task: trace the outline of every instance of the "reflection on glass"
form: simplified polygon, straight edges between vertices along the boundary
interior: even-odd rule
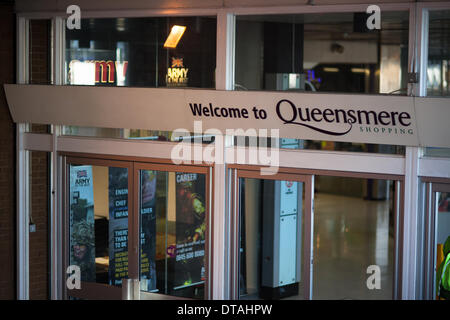
[[[81,19],[81,28],[72,30],[66,29],[66,56],[65,67],[67,84],[79,85],[123,86],[142,87],[190,87],[215,88],[216,36],[216,17],[157,17],[148,18]],[[185,26],[184,34],[180,34],[176,46],[165,48],[164,44],[172,30],[178,25]]]
[[[323,150],[334,151],[360,152],[371,153],[395,154],[404,155],[405,153],[405,147],[403,146],[375,144],[344,142],[331,141],[309,140],[286,138],[281,138],[278,140],[274,139],[260,138],[245,136],[234,136],[234,144],[237,146],[243,146],[250,147],[265,146],[274,148],[293,149]]]
[[[361,299],[365,300],[374,299],[392,299],[394,250],[393,213],[393,183],[386,180],[379,180],[321,176],[315,176],[314,227],[314,246],[313,299]],[[375,266],[378,278],[369,278],[375,271],[368,272],[369,266]],[[380,287],[376,287],[378,279]]]
[[[343,13],[243,16],[238,16],[236,24],[236,66],[235,74],[236,90],[281,90],[331,92],[366,93],[406,94],[407,80],[408,30],[408,11],[403,12],[384,12],[381,16],[381,30],[368,30],[366,23],[368,16],[364,13]]]
[[[450,10],[432,10],[429,13],[428,64],[427,69],[427,96],[450,96],[450,44],[448,40],[449,38],[450,26]]]
[[[63,126],[63,135],[92,137],[109,138],[115,138],[135,140],[161,141],[186,142],[209,144],[214,143],[215,139],[214,135],[208,134],[200,134],[190,133],[180,134],[180,132],[166,131],[156,130],[134,129],[107,128],[91,127],[68,126]]]
[[[138,140],[161,141],[172,141],[172,132],[167,131],[151,130],[128,129],[110,128],[87,127],[73,126],[63,126],[63,135],[80,136],[92,137],[107,138],[135,139]]]
[[[140,170],[140,200],[139,204],[141,232],[141,250],[140,273],[142,291],[154,292],[176,296],[200,299],[204,299],[205,265],[206,200],[205,193],[205,175],[195,173],[180,173],[144,170]]]
[[[427,147],[425,148],[424,149],[424,155],[427,157],[439,157],[450,158],[450,148],[439,148],[431,147]]]
[[[82,165],[70,165],[70,180],[69,184],[70,210],[69,222],[70,242],[70,264],[79,266],[81,270],[81,281],[103,283],[113,285],[121,285],[122,281],[128,274],[128,169],[124,168]]]
[[[239,283],[239,299],[299,299],[303,298],[301,274],[303,195],[303,183],[288,181],[279,181],[252,179],[240,179],[240,202],[239,206],[240,228]]]
[[[447,284],[443,284],[442,276],[445,263],[447,260],[450,253],[450,193],[442,192],[436,192],[437,206],[437,236],[436,238],[437,242],[436,253],[437,251],[436,260],[436,296],[441,298],[450,299],[450,288]]]

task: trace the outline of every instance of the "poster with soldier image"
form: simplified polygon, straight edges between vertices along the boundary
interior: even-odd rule
[[[140,263],[141,291],[151,291],[156,289],[156,224],[156,200],[157,178],[157,171],[147,170],[141,170],[140,181],[141,186],[140,209],[141,232],[140,241],[141,254]]]
[[[123,279],[128,276],[128,168],[109,167],[109,254],[109,285],[121,285]]]
[[[201,174],[191,173],[176,173],[176,252],[174,288],[175,291],[179,289],[200,283],[205,280],[205,266],[204,262],[205,248],[206,216],[205,189],[205,176]]]
[[[96,282],[95,255],[95,239],[94,216],[94,200],[93,191],[92,166],[70,166],[70,214],[69,218],[70,234],[70,264],[79,266],[81,273],[81,281],[92,282]]]

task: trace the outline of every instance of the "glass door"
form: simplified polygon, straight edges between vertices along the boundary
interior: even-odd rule
[[[208,186],[209,180],[209,169],[184,166],[145,164],[135,164],[135,202],[138,209],[139,241],[140,258],[139,267],[139,273],[141,296],[150,297],[154,294],[166,295],[170,298],[175,297],[198,299],[208,298],[207,280],[208,276],[208,256],[209,218],[210,206]]]
[[[69,271],[64,280],[66,297],[70,299],[122,299],[130,286],[139,286],[141,299],[173,299],[177,298],[200,299],[209,299],[208,268],[209,219],[210,205],[209,195],[210,177],[209,168],[205,166],[178,166],[166,164],[108,160],[76,157],[66,157],[65,189],[64,268]],[[133,279],[126,286],[122,283],[127,279]],[[77,287],[75,276],[80,280]]]
[[[261,176],[258,171],[242,170],[235,170],[234,175],[234,196],[233,231],[234,249],[232,265],[234,276],[231,295],[235,299],[310,299],[312,292],[312,246],[313,212],[312,207],[313,177],[305,175],[285,174],[281,173],[269,176]]]
[[[399,229],[401,221],[401,204],[402,184],[401,177],[372,174],[349,173],[281,168],[277,174],[269,176],[260,174],[257,168],[235,166],[230,173],[233,182],[232,225],[233,240],[231,297],[235,299],[328,299],[397,299],[400,295],[401,281],[397,275],[401,267],[399,260],[401,255]]]
[[[427,185],[427,204],[428,210],[426,230],[427,238],[425,269],[425,298],[430,300],[443,299],[450,299],[448,287],[443,287],[441,280],[445,262],[450,252],[450,183],[435,183],[429,182]]]

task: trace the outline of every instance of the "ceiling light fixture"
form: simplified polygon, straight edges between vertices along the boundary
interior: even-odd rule
[[[324,67],[323,70],[325,72],[339,72],[339,68],[329,67]]]
[[[174,25],[172,28],[170,33],[164,44],[164,48],[176,48],[177,45],[185,31],[186,27],[187,26],[184,26]]]

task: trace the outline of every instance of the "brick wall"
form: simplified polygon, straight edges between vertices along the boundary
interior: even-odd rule
[[[29,270],[30,288],[30,299],[48,299],[48,283],[49,273],[48,254],[49,250],[48,233],[48,214],[49,210],[48,205],[48,152],[40,152],[32,151],[30,157],[31,161],[30,170],[30,187],[31,208],[30,212],[32,221],[36,226],[36,232],[29,234],[30,245],[29,252],[29,260],[30,266]]]
[[[29,72],[30,82],[32,84],[50,84],[50,50],[49,52],[50,44],[50,34],[51,20],[30,20],[29,49],[30,47],[29,60],[30,68]],[[48,133],[48,125],[31,124],[31,132],[36,133]]]
[[[4,83],[15,83],[15,17],[13,4],[4,4],[0,3],[0,59],[1,63],[0,72],[0,262],[0,299],[12,299],[16,298],[15,271],[16,260],[15,249],[16,244],[15,237],[15,138],[15,126],[12,121],[6,101],[3,86]]]
[[[30,157],[31,164],[30,169],[30,191],[31,215],[32,221],[36,226],[36,232],[29,233],[30,247],[29,261],[30,265],[29,271],[30,283],[30,299],[47,299],[49,295],[48,285],[49,281],[49,262],[48,219],[49,215],[48,196],[48,152],[38,152],[32,151]],[[49,59],[49,50],[50,20],[30,20],[30,84],[50,84]],[[49,127],[45,125],[32,124],[32,132],[39,133],[47,133]]]
[[[30,54],[29,58],[30,64],[30,83],[35,84],[50,84],[50,76],[49,67],[50,57],[49,53],[50,43],[50,32],[51,20],[30,20]]]

